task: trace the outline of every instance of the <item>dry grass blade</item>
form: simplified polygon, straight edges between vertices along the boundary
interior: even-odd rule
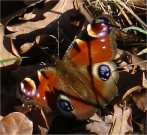
[[[121,7],[117,2],[117,0],[113,0],[114,2],[120,10],[130,25],[132,25],[132,23],[128,16],[127,15]]]
[[[133,12],[130,8],[128,8],[126,4],[120,0],[116,0],[117,3],[123,7],[131,14],[136,18],[136,21],[137,19],[140,23],[141,24],[147,29],[147,25]]]

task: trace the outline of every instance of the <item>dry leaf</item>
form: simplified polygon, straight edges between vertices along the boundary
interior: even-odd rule
[[[133,99],[136,104],[136,105],[139,109],[143,111],[147,111],[147,89],[142,89],[141,91],[137,91],[132,93],[132,97]]]
[[[33,124],[24,114],[17,112],[13,112],[1,119],[0,124],[0,134],[13,134],[13,135],[17,134],[21,134],[28,135],[32,134],[33,130]]]
[[[44,1],[44,5],[43,2],[40,2],[38,5],[40,4],[40,5],[42,4],[43,6],[42,8],[38,8],[37,9],[37,4],[32,6],[33,7],[30,13],[25,13],[25,11],[23,16],[25,17],[29,15],[36,14],[36,19],[35,21],[29,20],[19,23],[15,24],[12,25],[8,23],[9,24],[5,27],[10,31],[15,32],[15,33],[8,35],[12,38],[16,38],[15,37],[22,34],[29,33],[33,32],[33,31],[38,29],[42,29],[46,27],[50,24],[61,16],[61,14],[62,14],[69,10],[73,9],[73,4],[71,0],[66,0],[66,2],[61,0],[62,1],[53,1],[48,0]],[[70,21],[65,20],[68,22]],[[30,5],[28,8],[29,9]],[[39,17],[42,16],[41,18]],[[67,25],[69,25],[68,23]]]
[[[136,86],[128,90],[127,91],[124,95],[122,99],[122,100],[126,100],[127,98],[127,100],[131,98],[131,100],[132,98],[138,108],[143,111],[146,111],[147,109],[147,96],[146,92],[147,94],[147,89],[143,88],[140,86]]]
[[[90,123],[86,125],[86,129],[90,131],[92,133],[101,134],[105,134],[105,135],[109,133],[111,127],[112,121],[111,116],[107,116],[105,117],[105,121],[103,121],[95,112],[94,117],[93,115],[90,119],[90,121],[93,121],[91,122]]]
[[[141,55],[145,53],[147,53],[147,48],[144,49],[137,54],[137,55]]]
[[[124,63],[119,64],[120,67],[127,68],[128,66],[128,64],[134,65],[132,64],[140,66],[142,70],[146,70],[147,65],[147,61],[145,61],[136,55],[133,54],[127,51],[121,50],[122,49],[117,49],[117,53],[116,58],[117,60],[121,55],[125,54],[127,59],[129,63],[124,62]]]
[[[41,107],[37,106],[39,107],[35,107],[31,108],[31,111],[26,114],[32,121],[34,126],[34,130],[35,132],[40,134],[43,133],[47,133],[48,130],[49,132],[50,126],[51,126],[53,121],[57,114],[56,113],[48,112],[48,113],[44,111]]]
[[[136,86],[134,87],[133,87],[126,91],[127,92],[123,95],[122,100],[126,100],[129,96],[132,96],[132,93],[136,91],[141,92],[139,91],[143,88],[140,86]]]
[[[146,1],[144,0],[128,0],[128,3],[133,5],[134,7],[134,5],[137,6],[142,7],[146,7],[147,5]]]
[[[36,15],[32,13],[26,13],[24,16],[19,18],[19,20],[30,20],[34,18],[35,18]]]
[[[111,128],[110,134],[113,134],[111,135],[116,134],[123,135],[127,134],[131,134],[133,133],[132,120],[132,112],[131,108],[123,106],[124,107],[121,107],[117,105],[115,105],[114,108],[113,123],[113,124]]]
[[[27,42],[29,43],[24,43],[20,48],[20,53],[24,53],[31,49],[33,47],[34,43]]]
[[[52,43],[52,39],[49,36],[52,35],[57,39],[59,40],[60,44],[62,47],[61,51],[67,49],[67,46],[71,43],[75,36],[75,35],[79,33],[85,21],[85,17],[77,10],[75,9],[72,1],[70,0],[62,1],[56,1],[44,0],[46,1],[41,1],[36,4],[31,5],[27,7],[25,11],[20,15],[18,15],[11,19],[7,24],[5,28],[5,31],[9,31],[11,33],[6,35],[11,38],[14,42],[14,44],[19,53],[26,53],[32,47],[28,44],[32,43],[31,44],[35,42],[35,40],[37,44],[39,39],[40,36],[42,41],[43,40],[43,47],[48,47],[51,51],[50,47]],[[46,39],[42,39],[42,35],[44,35],[48,36],[48,37],[46,42]],[[54,42],[54,48],[57,48],[57,42]],[[31,15],[31,18],[33,14],[35,17],[31,19],[29,18]],[[23,20],[26,16],[30,19],[24,20]],[[59,39],[57,38],[58,32],[59,34]],[[36,55],[39,52],[35,52]],[[32,54],[31,56],[29,55],[32,59]]]
[[[3,116],[0,116],[0,120],[3,119]]]
[[[0,25],[0,60],[8,59],[12,58],[16,58],[14,57],[19,56],[14,46],[13,45],[11,38],[10,38],[6,36],[4,36],[4,26],[2,25]],[[15,61],[3,62],[5,63],[0,63],[0,67],[11,65],[15,64],[15,66],[17,65],[21,62],[17,60],[13,60]],[[16,63],[17,61],[17,64]]]
[[[143,87],[145,87],[147,90],[147,77],[146,79],[145,74],[146,70],[143,74],[143,78],[142,81],[143,79],[142,83]]]

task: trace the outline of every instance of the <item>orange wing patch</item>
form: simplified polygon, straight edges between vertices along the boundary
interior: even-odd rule
[[[49,70],[45,70],[44,73],[45,74],[47,78],[46,78],[42,75],[40,71],[38,71],[39,85],[37,89],[37,92],[34,98],[35,99],[39,102],[43,104],[44,105],[48,105],[48,103],[54,104],[55,103],[51,103],[53,102],[49,100],[53,98],[49,98],[49,96],[47,100],[46,97],[47,99],[46,95],[47,91],[49,93],[53,93],[50,95],[54,95],[55,93],[55,91],[53,91],[59,87],[59,81],[57,79],[57,75],[55,70],[51,69]]]
[[[113,57],[113,50],[110,44],[110,40],[108,36],[104,37],[106,38],[100,38],[102,39],[96,38],[91,39],[89,42],[88,42],[78,39],[76,39],[76,43],[77,43],[78,50],[76,50],[76,48],[71,49],[70,54],[69,52],[69,56],[77,65],[81,66],[88,65],[101,62],[107,61],[112,59]]]

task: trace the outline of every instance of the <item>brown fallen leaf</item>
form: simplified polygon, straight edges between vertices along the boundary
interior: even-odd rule
[[[48,113],[44,111],[41,107],[37,106],[39,107],[33,107],[32,106],[31,111],[27,112],[26,115],[32,120],[33,124],[33,128],[35,132],[36,133],[42,134],[41,133],[45,134],[49,131],[51,126],[54,119],[57,115],[57,114],[52,112],[48,112]]]
[[[0,37],[0,60],[15,58],[17,56],[19,56],[14,46],[13,45],[11,38],[4,35],[4,26],[0,24],[0,34],[1,32]],[[18,66],[20,62],[20,61],[16,59],[17,60],[12,61],[8,61],[6,62],[0,63],[0,67],[9,66],[7,65],[11,65],[15,64],[13,65]]]
[[[127,100],[127,101],[131,99],[133,99],[133,100],[138,108],[142,111],[145,112],[143,111],[147,111],[147,103],[146,105],[147,101],[147,93],[146,95],[147,91],[145,88],[144,88],[140,86],[136,86],[128,90],[127,91],[124,95],[122,99],[123,100]]]
[[[142,84],[144,88],[145,87],[147,90],[147,77],[146,79],[145,74],[146,70],[143,74]]]
[[[136,91],[141,92],[139,91],[143,88],[140,86],[136,86],[134,87],[133,87],[126,91],[127,92],[123,95],[122,100],[126,100],[129,96],[132,96],[132,93]]]
[[[117,49],[117,52],[116,59],[120,59],[118,58],[122,56],[122,55],[126,55],[127,61],[129,62],[126,62],[119,64],[119,66],[125,68],[129,68],[129,66],[136,65],[140,66],[142,70],[146,70],[147,65],[147,61],[145,61],[136,55],[133,54],[127,51],[121,50],[122,49]]]
[[[132,120],[132,112],[131,108],[124,106],[126,105],[122,106],[114,105],[114,111],[113,120],[113,124],[111,128],[110,134],[113,134],[111,135],[116,134],[123,135],[127,134],[131,134],[133,133]]]
[[[133,100],[138,108],[144,112],[145,111],[147,111],[147,89],[141,89],[141,91],[137,91],[132,93],[132,96]]]
[[[146,1],[142,0],[128,0],[128,3],[134,6],[145,7],[147,6],[147,5]]]
[[[110,130],[112,122],[112,118],[111,115],[105,116],[105,121],[101,120],[103,119],[101,118],[95,113],[90,119],[91,122],[90,123],[86,125],[86,129],[92,133],[101,134],[108,134]]]
[[[31,13],[26,13],[24,16],[19,18],[19,20],[30,20],[34,18],[35,18],[35,14]]]
[[[7,36],[8,37],[13,40],[15,46],[17,50],[21,55],[29,51],[33,48],[36,48],[40,51],[38,52],[42,51],[38,49],[39,47],[34,46],[33,42],[37,43],[40,41],[40,37],[42,42],[43,39],[43,45],[40,45],[44,47],[44,46],[50,49],[50,46],[52,46],[52,42],[53,40],[48,36],[52,35],[58,39],[63,49],[60,49],[61,51],[63,50],[63,52],[72,41],[77,34],[79,33],[83,26],[86,21],[85,17],[76,9],[75,8],[72,1],[71,0],[61,1],[58,0],[54,1],[46,0],[44,1],[38,1],[38,3],[34,3],[34,4],[27,7],[24,11],[24,12],[16,16],[9,20],[5,27],[5,29]],[[56,44],[57,44],[54,40],[54,48],[57,48]],[[42,35],[46,35],[47,39],[42,38],[43,37],[45,37]],[[58,36],[59,33],[59,38]],[[45,40],[45,45],[44,43]]]
[[[105,116],[103,120],[96,114],[90,118],[91,122],[90,123],[86,125],[86,129],[93,133],[100,134],[106,134],[104,135],[111,134],[124,135],[128,133],[133,133],[132,120],[132,113],[131,108],[128,108],[128,107],[115,105],[114,108],[114,114],[112,115]]]
[[[34,21],[30,20],[24,21],[20,23],[14,24],[9,24],[6,27],[9,31],[16,32],[8,35],[12,38],[14,38],[19,35],[32,32],[35,30],[40,29],[47,27],[51,22],[52,24],[54,20],[55,22],[61,15],[62,14],[69,10],[73,9],[73,4],[71,0],[66,0],[66,2],[61,0],[62,1],[55,1],[45,0],[43,4],[43,2],[41,2],[37,5],[41,4],[43,5],[42,8],[39,9],[35,4],[31,7],[33,7],[31,11],[28,13],[24,12],[23,15],[24,17],[26,17],[21,19],[30,18],[30,15],[34,17],[34,14],[36,14],[36,20]],[[53,6],[51,8],[51,5],[55,5]],[[30,7],[29,5],[28,9]],[[39,17],[42,16],[41,18]],[[18,17],[19,19],[19,16]]]
[[[26,52],[33,47],[34,43],[27,42],[29,43],[24,43],[20,48],[20,53],[25,53]]]
[[[147,48],[144,49],[137,54],[137,55],[141,55],[147,53]]]
[[[16,134],[20,134],[29,135],[33,133],[33,125],[32,121],[31,121],[23,114],[18,112],[15,112],[11,113],[4,117],[0,120],[0,134],[11,134],[15,135]]]
[[[3,119],[3,116],[0,116],[0,120]]]

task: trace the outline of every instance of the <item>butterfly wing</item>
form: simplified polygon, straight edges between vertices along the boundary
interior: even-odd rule
[[[33,99],[33,103],[45,106],[47,107],[48,106],[52,109],[54,109],[56,97],[57,95],[55,94],[57,94],[55,90],[60,88],[60,83],[57,76],[56,70],[53,68],[48,68],[46,69],[38,70],[38,71],[27,77],[20,83],[18,90],[18,95],[21,100],[25,102],[32,102]]]
[[[100,105],[104,105],[110,102],[117,94],[117,86],[116,84],[119,78],[119,74],[117,70],[117,67],[115,63],[116,62],[110,61],[106,62],[98,63],[92,65],[92,73],[94,89],[95,89],[98,101],[99,101]],[[104,87],[99,87],[102,86]]]
[[[55,112],[59,109],[63,113],[67,115],[73,115],[80,119],[85,119],[90,117],[96,110],[95,106],[98,100],[101,105],[106,104],[106,101],[110,101],[116,92],[115,82],[112,78],[111,72],[115,68],[109,66],[115,63],[103,63],[103,67],[105,64],[108,68],[109,76],[104,80],[105,76],[103,76],[103,72],[107,71],[106,69],[100,73],[99,70],[101,66],[96,64],[113,59],[115,55],[116,48],[115,37],[113,36],[114,32],[114,28],[109,24],[107,19],[104,23],[105,18],[100,18],[98,22],[94,22],[86,27],[76,39],[73,44],[69,48],[62,61],[58,59],[55,64],[55,68],[51,67],[47,69],[43,69],[40,71],[38,71],[33,75],[24,79],[24,80],[20,85],[19,92],[20,90],[21,97],[25,98],[25,101],[29,102],[31,100],[35,100],[39,104],[43,105],[50,108]],[[114,85],[114,89],[110,89],[110,85]]]
[[[65,61],[68,59],[70,59],[75,63],[80,66],[90,65],[96,63],[98,63],[111,60],[114,59],[116,52],[115,30],[114,26],[113,28],[110,22],[107,18],[98,18],[98,19],[94,21],[85,28],[77,37],[67,51],[66,56],[65,54],[64,61]]]
[[[95,96],[91,90],[89,83],[88,85],[89,82],[82,73],[78,70],[77,71],[77,67],[73,67],[73,65],[70,65],[61,61],[57,61],[56,68],[53,68],[43,69],[37,72],[29,77],[25,78],[23,82],[21,82],[19,90],[19,94],[21,98],[22,99],[26,102],[32,104],[32,100],[33,100],[35,105],[45,106],[47,111],[48,110],[49,110],[53,112],[57,112],[59,111],[66,115],[67,116],[76,116],[76,118],[81,120],[89,118],[93,114],[96,112],[96,108],[93,106],[97,104],[96,103]],[[93,98],[89,100],[89,96]]]
[[[95,20],[84,29],[77,37],[73,43],[69,48],[63,60],[66,62],[70,60],[78,66],[80,71],[88,77],[90,81],[91,89],[97,98],[98,101],[100,105],[103,105],[109,102],[113,99],[113,97],[117,95],[117,88],[116,83],[119,77],[118,73],[116,70],[117,66],[114,62],[110,62],[110,60],[114,59],[116,52],[115,30],[111,23],[108,19],[104,17],[101,17],[96,20]],[[111,72],[114,71],[116,72]]]

